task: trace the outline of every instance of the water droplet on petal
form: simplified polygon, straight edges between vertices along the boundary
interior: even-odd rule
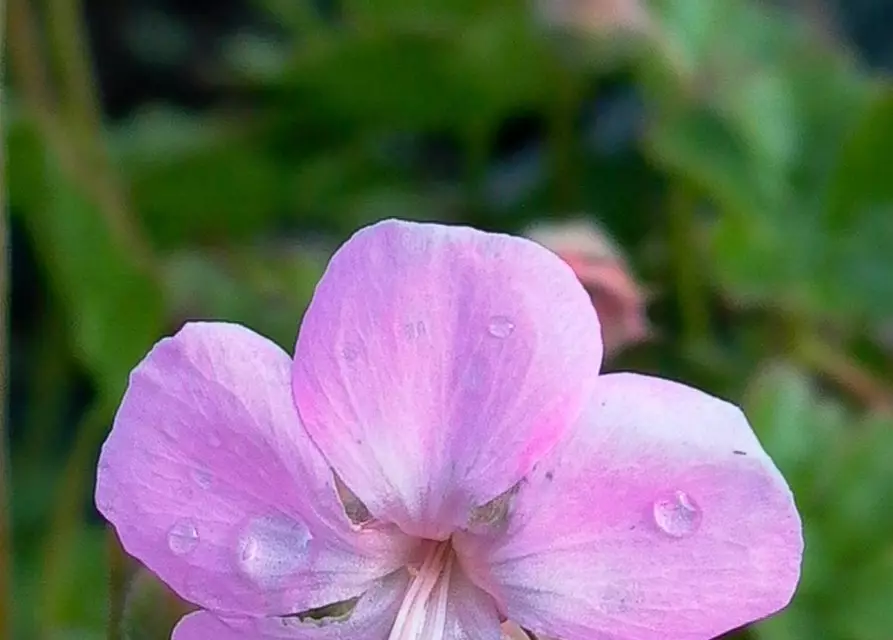
[[[221,446],[222,442],[219,436],[215,433],[211,433],[208,437],[208,444],[212,447],[217,448]]]
[[[514,330],[515,325],[507,316],[495,316],[490,319],[488,326],[488,331],[491,336],[502,339],[510,336]]]
[[[189,553],[195,549],[199,542],[199,535],[196,526],[191,520],[184,519],[176,522],[170,529],[167,536],[167,542],[170,549],[175,555],[184,555]]]
[[[346,344],[342,349],[342,355],[344,359],[348,362],[353,362],[358,358],[359,354],[359,350],[357,346],[353,344]]]
[[[195,469],[191,471],[191,476],[196,485],[203,489],[209,489],[213,482],[213,477],[208,471],[200,469]]]
[[[243,532],[238,549],[238,564],[243,573],[259,585],[265,587],[275,586],[280,580],[292,574],[306,562],[309,543],[312,537],[306,526],[302,523],[282,515],[271,515],[250,520]]]
[[[670,495],[654,502],[653,509],[653,514],[656,525],[662,532],[671,537],[678,538],[686,537],[694,533],[700,525],[703,513],[693,499],[686,493],[682,491],[675,491]]]
[[[411,322],[404,324],[402,330],[405,337],[411,340],[419,339],[425,337],[427,332],[427,328],[424,321],[420,321],[415,322]]]

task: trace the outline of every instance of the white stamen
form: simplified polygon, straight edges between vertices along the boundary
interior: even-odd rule
[[[387,640],[443,640],[445,628],[450,576],[454,558],[448,541],[433,546],[415,575],[405,595],[390,634]]]

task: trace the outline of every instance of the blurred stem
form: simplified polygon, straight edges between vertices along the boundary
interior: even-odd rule
[[[6,147],[0,148],[0,404],[0,499],[0,637],[13,638],[12,584],[13,572],[11,501],[11,478],[10,457],[8,452],[9,442],[7,431],[9,353],[8,348],[9,277],[8,216],[6,198]],[[6,98],[5,61],[2,56],[5,51],[5,7],[0,6],[0,132],[4,131]]]
[[[843,351],[835,348],[817,336],[814,331],[795,327],[792,331],[793,352],[796,358],[809,368],[822,374],[862,404],[875,411],[893,411],[893,390]]]
[[[128,558],[122,548],[115,530],[111,525],[106,525],[107,553],[109,560],[109,614],[107,630],[107,640],[122,640],[123,616],[127,594],[128,582],[130,578],[128,564]]]
[[[549,137],[551,149],[553,195],[553,204],[557,211],[572,211],[579,207],[579,188],[581,181],[575,132],[581,98],[581,80],[578,74],[557,54],[554,58],[555,85],[549,124]]]
[[[25,414],[22,420],[22,438],[21,448],[23,460],[36,460],[43,449],[50,444],[52,431],[62,418],[66,399],[70,393],[72,376],[71,363],[65,341],[65,327],[60,313],[54,300],[49,300],[42,314],[35,334],[41,337],[28,350],[36,374],[28,379],[25,406]]]
[[[101,136],[100,117],[84,35],[80,4],[74,0],[47,0],[53,31],[52,38],[41,38],[40,25],[28,0],[8,0],[10,29],[9,46],[11,67],[16,76],[21,96],[37,126],[43,140],[58,159],[64,171],[80,184],[97,204],[113,235],[148,271],[155,267],[148,246],[126,208],[124,195],[111,168]],[[65,88],[63,104],[56,99],[43,46],[44,39],[52,42],[55,56],[60,62],[60,85]],[[58,9],[62,15],[53,14]]]
[[[83,19],[83,8],[80,0],[44,0],[50,46],[59,80],[60,102],[67,114],[70,122],[77,126],[79,133],[85,137],[95,137],[99,135],[101,122],[100,109],[94,88],[95,82]]]
[[[66,572],[61,569],[74,552],[85,504],[84,497],[93,494],[88,490],[94,479],[94,455],[100,446],[113,411],[109,402],[96,401],[87,411],[77,426],[76,432],[78,436],[63,470],[58,484],[59,488],[52,511],[52,520],[48,528],[48,537],[43,546],[44,550],[41,575],[42,592],[37,606],[41,614],[38,618],[40,622],[38,639],[51,638],[54,622],[58,613],[57,604],[68,580]]]
[[[52,34],[47,38],[41,38],[40,26],[29,0],[9,0],[9,48],[12,66],[22,98],[49,151],[58,161],[62,170],[94,200],[114,238],[151,273],[155,273],[151,252],[125,205],[125,199],[110,165],[101,136],[101,118],[87,50],[81,3],[74,0],[45,0]],[[58,611],[58,601],[69,580],[64,567],[73,554],[89,488],[92,483],[94,455],[104,436],[115,403],[103,395],[85,414],[76,430],[77,438],[62,473],[42,561],[39,638],[50,638]],[[55,97],[43,46],[44,41],[51,43],[57,63],[64,102],[60,105]],[[115,603],[120,595],[112,592],[111,603]]]
[[[700,254],[695,216],[696,200],[685,185],[675,184],[669,196],[668,218],[670,247],[675,274],[676,293],[678,301],[684,339],[689,346],[695,345],[704,340],[709,333],[709,307],[701,274]]]

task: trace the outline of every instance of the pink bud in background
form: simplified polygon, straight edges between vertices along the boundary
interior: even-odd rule
[[[554,252],[569,264],[589,294],[601,321],[606,356],[610,357],[628,346],[648,339],[651,335],[646,314],[646,297],[643,290],[634,279],[624,258],[615,245],[602,230],[588,220],[578,219],[552,223],[539,223],[529,228],[525,235]]]
[[[644,32],[650,27],[651,21],[648,11],[639,0],[538,0],[538,12],[545,23],[554,27],[599,34],[607,34],[615,32]]]

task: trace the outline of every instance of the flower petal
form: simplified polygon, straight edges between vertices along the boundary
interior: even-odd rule
[[[179,621],[172,634],[172,640],[207,640],[211,637],[215,640],[257,640],[256,636],[249,633],[235,630],[207,611],[201,610],[189,614]]]
[[[450,640],[501,640],[501,631],[498,612],[492,597],[471,582],[463,569],[457,563],[451,573],[447,593],[447,606],[442,638]]]
[[[401,598],[408,584],[408,577],[405,571],[398,571],[375,584],[359,598],[354,609],[342,618],[302,619],[296,616],[286,617],[263,617],[227,618],[223,620],[206,611],[196,612],[182,619],[173,633],[173,640],[257,640],[280,639],[309,640],[351,640],[359,637],[365,640],[387,640],[399,607]]]
[[[291,358],[270,341],[237,325],[213,323],[186,325],[175,337],[162,340],[135,370],[100,458],[96,492],[97,507],[115,526],[124,547],[187,600],[217,611],[284,614],[357,595],[373,580],[403,564],[407,543],[401,535],[375,531],[354,532],[339,502],[331,472],[300,424],[290,393]]]
[[[742,413],[734,406],[682,385],[646,376],[620,374],[603,376],[575,434],[543,461],[518,491],[503,535],[463,536],[455,540],[459,551],[476,560],[469,566],[489,565],[491,573],[471,576],[495,596],[509,618],[539,634],[574,640],[604,637],[644,640],[661,638],[706,639],[779,610],[787,604],[797,584],[802,550],[801,524],[789,488],[756,439]]]
[[[577,415],[599,369],[602,353],[598,321],[585,292],[566,263],[533,241],[459,227],[386,221],[360,231],[335,254],[306,314],[297,341],[293,382],[296,403],[308,432],[341,477],[377,517],[396,523],[409,534],[442,539],[467,520],[471,508],[497,496],[518,482],[559,440]]]

